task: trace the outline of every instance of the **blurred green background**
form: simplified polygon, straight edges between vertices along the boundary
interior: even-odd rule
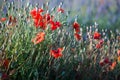
[[[69,19],[71,20],[72,19],[76,16],[78,16],[78,22],[81,23],[82,26],[89,26],[94,24],[94,22],[97,22],[99,24],[100,28],[107,28],[115,30],[117,28],[119,31],[120,29],[120,8],[119,10],[120,6],[120,0],[86,0],[88,1],[84,0],[0,0],[0,5],[1,10],[5,11],[6,10],[2,7],[1,6],[7,6],[3,4],[3,1],[7,1],[8,3],[13,1],[14,3],[15,1],[15,6],[18,7],[24,6],[24,7],[28,5],[28,4],[32,4],[34,7],[36,4],[36,3],[40,5],[38,6],[42,6],[43,3],[49,2],[49,9],[51,9],[59,5],[61,1],[62,3],[63,1],[63,5],[62,7],[66,10],[64,11],[69,11],[71,15]]]

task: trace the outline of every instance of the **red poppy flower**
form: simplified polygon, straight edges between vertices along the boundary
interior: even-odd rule
[[[60,27],[61,25],[61,23],[57,21],[55,22],[57,23],[55,23],[57,27]]]
[[[75,21],[73,24],[73,28],[75,29],[76,33],[80,32],[80,25]]]
[[[48,13],[43,16],[43,17],[45,20],[46,21],[49,23],[51,19],[50,13],[49,15]]]
[[[50,55],[54,57],[54,58],[58,58],[62,57],[63,53],[62,55],[63,48],[59,48],[56,50],[50,50]]]
[[[39,32],[33,40],[32,38],[32,42],[35,44],[37,44],[43,41],[45,36],[45,33],[43,32]]]
[[[39,26],[39,21],[36,19],[32,20],[34,21],[34,25],[37,29]]]
[[[101,43],[101,46],[104,42],[102,38],[99,42],[100,45]]]
[[[6,68],[8,68],[9,64],[9,60],[8,59],[4,59],[6,60],[3,60],[3,66]]]
[[[38,11],[35,7],[34,9],[30,11],[30,13],[33,19],[37,19],[37,21],[41,20],[42,19],[42,15],[39,13],[41,12],[38,8]]]
[[[117,63],[115,60],[110,66],[110,68],[112,71],[115,67]]]
[[[101,44],[97,43],[99,44],[96,44],[96,48],[99,49],[102,47]]]
[[[57,11],[63,13],[64,13],[64,9],[60,8],[58,8]]]
[[[54,21],[51,21],[51,30],[53,31],[57,29],[57,26]]]
[[[93,34],[94,39],[100,39],[101,35],[100,33],[96,32],[94,32],[94,36]]]
[[[51,24],[51,29],[52,31],[55,30],[61,26],[61,23],[56,21],[57,22],[52,21],[50,22]]]
[[[110,63],[109,58],[105,58],[104,61],[106,64]]]
[[[43,29],[46,29],[46,21],[44,20],[43,19],[41,15],[37,15],[39,16],[34,16],[34,19],[33,19],[35,27],[37,28],[40,27]]]
[[[117,61],[120,62],[120,56],[118,56]]]
[[[33,17],[34,24],[36,27],[37,29],[39,25],[39,23],[42,19],[42,16],[39,14],[37,14],[31,17]]]
[[[0,21],[2,22],[6,21],[6,18],[1,18]]]
[[[8,80],[8,75],[5,73],[3,73],[1,77],[2,80]]]
[[[117,52],[118,55],[120,55],[120,48]]]
[[[104,61],[100,61],[99,65],[100,63],[100,66],[104,66],[105,65]]]
[[[34,16],[37,14],[37,9],[35,7],[34,9],[30,11],[30,15],[33,17]]]
[[[75,32],[74,36],[77,41],[79,41],[81,38],[80,34],[76,33]]]
[[[42,16],[40,13],[44,11],[44,10],[40,8],[40,9],[37,10],[36,8],[32,10],[31,11],[30,13],[33,19],[35,27],[38,28],[39,27],[43,29],[44,31],[46,29],[47,25],[50,21],[51,17],[50,18],[50,14],[48,14],[48,13]]]
[[[40,9],[35,8],[30,11],[31,16],[36,16],[36,14],[39,14],[44,11],[43,9],[39,8]]]
[[[37,14],[33,16],[33,19],[42,20],[43,18],[41,14],[37,13]]]
[[[43,21],[40,21],[39,23],[40,29],[41,27],[44,31],[47,27],[47,22]]]

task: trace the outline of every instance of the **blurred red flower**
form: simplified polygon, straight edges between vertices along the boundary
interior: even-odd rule
[[[30,13],[32,17],[33,17],[39,14],[44,11],[43,9],[39,8],[40,9],[35,8],[31,10]]]
[[[58,8],[57,11],[63,13],[64,13],[64,9],[60,8]]]
[[[118,55],[120,55],[120,48],[117,52]]]
[[[10,80],[8,79],[9,77],[6,73],[2,73],[1,79],[4,80]]]
[[[58,26],[56,27],[60,27],[61,25],[61,23],[57,21],[54,23]]]
[[[80,34],[76,33],[74,33],[74,36],[77,41],[79,41],[81,38]]]
[[[100,66],[104,66],[105,65],[104,61],[100,61],[99,65],[100,63]]]
[[[3,62],[3,66],[6,68],[8,68],[9,64],[9,60],[8,59],[4,59]]]
[[[32,42],[35,44],[37,44],[43,41],[45,36],[45,33],[43,32],[39,32],[33,40],[32,38]]]
[[[30,11],[30,15],[32,16],[33,19],[38,13],[38,12],[36,8],[34,8],[34,9]]]
[[[37,29],[40,25],[39,26],[40,22],[40,20],[41,22],[43,18],[42,17],[40,14],[37,14],[32,16],[34,23],[34,24]]]
[[[104,63],[108,64],[109,62],[110,64],[109,58],[105,58],[104,61]]]
[[[38,13],[34,15],[33,14],[32,18],[38,20],[38,21],[43,19],[42,15]]]
[[[96,48],[99,49],[103,46],[102,45],[98,43],[97,45],[96,43]]]
[[[102,38],[99,42],[100,45],[101,43],[101,46],[104,42],[104,40]]]
[[[37,29],[39,27],[39,23],[37,19],[32,20],[34,21],[34,25]]]
[[[48,23],[50,22],[51,18],[50,14],[46,13],[48,14],[46,14],[43,16],[44,20]]]
[[[118,56],[117,61],[120,62],[120,56]]]
[[[34,8],[34,9],[30,11],[30,13],[33,19],[35,27],[38,28],[39,26],[43,29],[46,29],[46,22],[43,17],[40,13],[44,11],[44,10],[40,8],[41,9],[38,9]]]
[[[94,39],[100,39],[101,35],[100,33],[96,32],[94,32],[94,36],[93,34]]]
[[[40,21],[39,23],[40,29],[41,27],[44,31],[47,27],[47,23],[44,21]]]
[[[105,58],[99,62],[100,66],[103,66],[107,64],[111,65],[111,63],[109,59],[110,58],[105,57],[107,58]]]
[[[50,55],[54,57],[54,58],[58,58],[62,57],[63,53],[62,55],[63,48],[59,48],[56,50],[50,50]]]
[[[5,19],[4,17],[0,19],[1,23],[2,22],[6,21],[6,17]]]
[[[53,31],[60,27],[61,25],[61,23],[56,21],[57,22],[52,21],[50,22],[51,24],[51,30]]]
[[[115,67],[117,63],[115,60],[110,66],[110,68],[112,71]]]
[[[75,29],[76,33],[80,32],[80,24],[79,26],[78,22],[75,21],[73,24],[73,28]]]

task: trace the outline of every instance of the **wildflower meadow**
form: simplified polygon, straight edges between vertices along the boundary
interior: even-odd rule
[[[89,25],[85,24],[87,25],[81,24],[79,20],[83,20],[78,16],[70,17],[74,14],[71,14],[72,10],[70,11],[66,10],[63,6],[64,2],[60,2],[57,6],[50,9],[49,8],[49,2],[43,3],[43,5],[39,7],[39,4],[34,5],[30,4],[25,5],[27,6],[17,7],[15,6],[15,2],[8,2],[4,0],[3,4],[4,3],[6,7],[7,11],[5,14],[5,12],[1,10],[0,15],[0,80],[120,80],[120,28],[113,29],[109,29],[105,27],[104,28],[96,22],[91,22],[95,24]],[[77,12],[73,13],[77,15]]]

